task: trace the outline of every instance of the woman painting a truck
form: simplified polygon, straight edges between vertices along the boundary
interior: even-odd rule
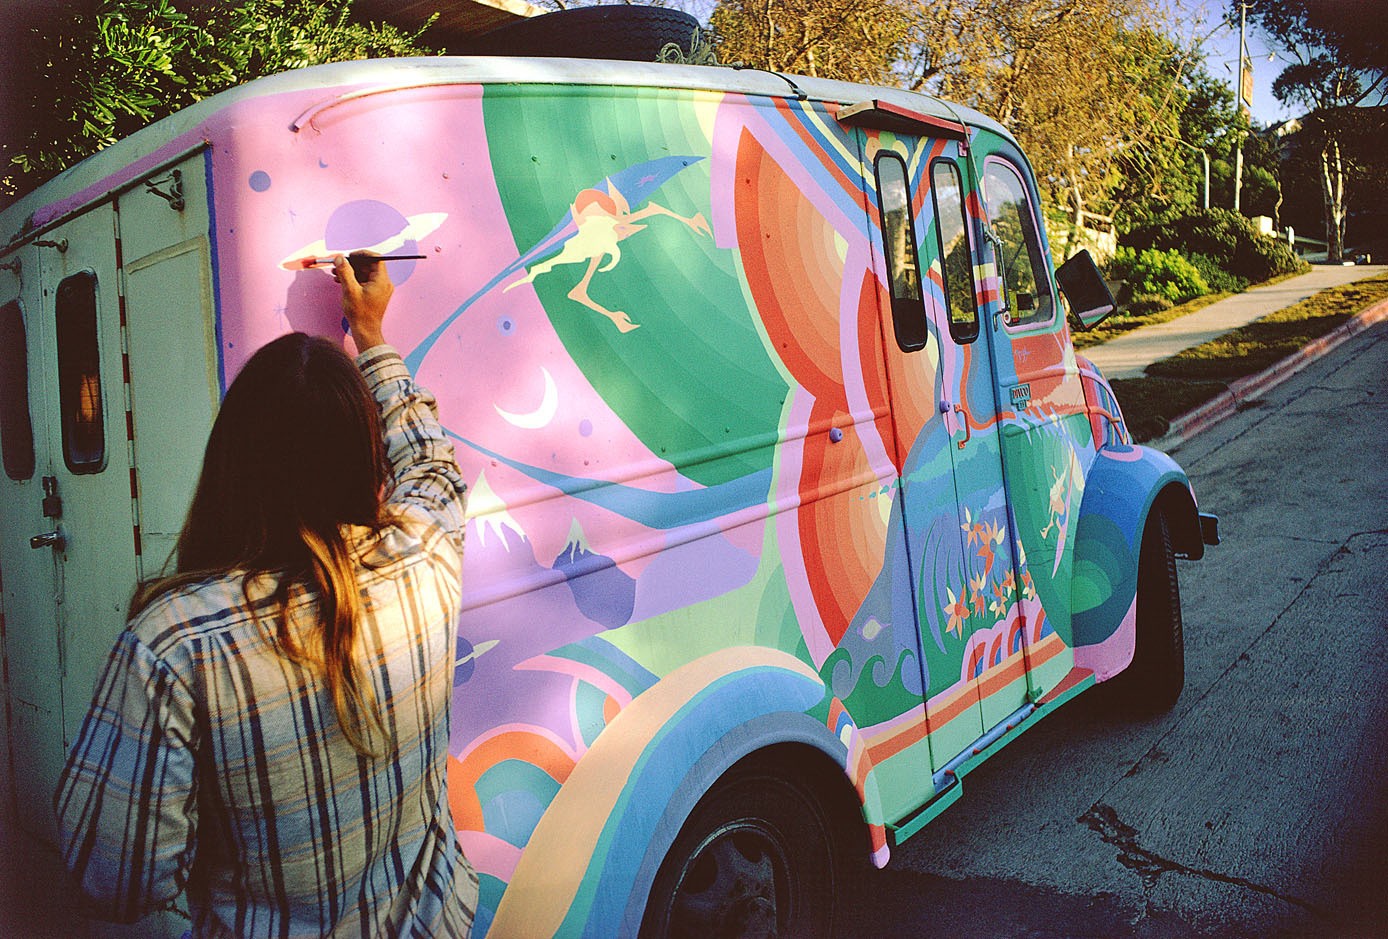
[[[457,839],[480,879],[473,935],[515,936],[842,935],[858,868],[877,865],[957,799],[971,770],[1076,695],[1112,679],[1135,710],[1170,707],[1184,679],[1176,557],[1198,558],[1215,536],[1184,471],[1166,455],[1134,444],[1109,384],[1069,341],[1114,306],[1088,255],[1053,266],[1031,165],[1007,130],[980,114],[921,94],[749,70],[557,58],[464,57],[340,63],[263,79],[199,103],[120,142],[0,215],[0,263],[19,262],[22,278],[0,274],[0,308],[24,337],[35,468],[17,453],[0,479],[0,570],[36,587],[4,596],[11,670],[27,636],[63,625],[66,671],[33,650],[27,670],[62,676],[69,694],[17,682],[11,748],[34,781],[56,783],[69,697],[89,700],[104,653],[123,626],[107,597],[160,569],[193,499],[187,441],[202,441],[256,351],[295,331],[342,343],[347,329],[322,258],[360,250],[419,257],[384,262],[398,293],[390,334],[411,374],[432,391],[467,489],[468,575],[449,642],[452,723],[445,790]],[[101,454],[65,452],[60,372],[93,376],[103,401]],[[43,514],[49,489],[61,499],[61,514]],[[38,551],[26,539],[45,531],[56,541]]]

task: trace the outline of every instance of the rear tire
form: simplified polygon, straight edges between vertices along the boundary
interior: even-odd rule
[[[641,939],[770,939],[774,937],[830,938],[837,935],[833,923],[836,909],[855,894],[857,861],[865,868],[866,847],[857,859],[851,827],[797,771],[796,761],[750,758],[734,766],[700,800],[680,831],[655,877],[640,931]]]
[[[1137,714],[1153,714],[1169,710],[1177,701],[1184,687],[1184,640],[1178,579],[1169,526],[1165,513],[1155,507],[1147,520],[1140,551],[1137,591],[1136,630],[1136,646],[1132,664],[1120,677],[1119,688],[1129,709]]]

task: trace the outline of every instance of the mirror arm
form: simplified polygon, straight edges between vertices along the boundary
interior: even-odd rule
[[[1007,301],[1007,284],[1001,261],[1001,254],[1003,247],[1001,239],[993,228],[989,221],[985,220],[982,226],[984,238],[990,245],[995,270],[999,285],[998,305],[993,315],[993,330],[997,331],[999,319],[1008,315],[1010,311]]]

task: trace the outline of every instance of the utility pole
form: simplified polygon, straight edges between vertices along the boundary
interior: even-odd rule
[[[1238,77],[1237,101],[1240,113],[1251,116],[1251,82],[1246,80],[1246,68],[1251,72],[1251,63],[1247,60],[1245,40],[1247,2],[1240,2]],[[1233,212],[1240,213],[1243,168],[1242,146],[1245,135],[1240,132],[1236,137]],[[1247,90],[1248,97],[1244,98]]]

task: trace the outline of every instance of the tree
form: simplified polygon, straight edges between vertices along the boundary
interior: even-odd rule
[[[1307,137],[1314,140],[1329,260],[1333,263],[1342,260],[1348,200],[1347,185],[1351,172],[1344,144],[1369,115],[1359,113],[1361,105],[1382,99],[1388,84],[1388,58],[1380,31],[1354,19],[1353,13],[1366,14],[1368,4],[1346,3],[1335,5],[1316,0],[1262,0],[1246,7],[1250,21],[1282,50],[1291,61],[1273,83],[1273,93],[1281,102],[1305,106],[1310,111],[1302,125],[1315,131]]]
[[[1122,231],[1182,215],[1204,204],[1206,160],[1210,169],[1210,205],[1228,205],[1232,188],[1232,171],[1221,155],[1230,152],[1234,142],[1249,126],[1235,105],[1233,92],[1228,85],[1213,78],[1206,70],[1198,49],[1172,45],[1166,70],[1177,76],[1166,112],[1174,115],[1174,129],[1169,122],[1152,121],[1134,133],[1132,144],[1121,153],[1119,181],[1112,195],[1115,223]]]
[[[430,54],[420,43],[421,31],[411,34],[383,25],[350,21],[351,0],[245,0],[213,5],[192,0],[102,0],[88,7],[69,7],[67,14],[28,24],[15,51],[23,63],[12,71],[23,79],[15,95],[21,102],[13,119],[17,132],[5,141],[7,171],[0,174],[0,198],[15,196],[148,123],[217,92],[261,76],[320,63],[371,57]]]
[[[893,83],[893,66],[901,54],[908,27],[907,7],[899,0],[719,0],[710,17],[718,60],[726,64],[740,64],[769,70],[874,84]]]
[[[1124,186],[1133,177],[1157,178],[1172,159],[1184,95],[1180,82],[1195,58],[1154,27],[1157,8],[1146,0],[948,0],[925,11],[918,23],[913,56],[907,64],[907,83],[978,108],[1011,130],[1035,163],[1048,203],[1065,208],[1073,229],[1091,215],[1114,211]]]

